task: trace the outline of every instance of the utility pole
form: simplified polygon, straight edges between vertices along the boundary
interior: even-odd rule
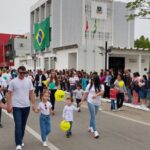
[[[106,40],[105,42],[105,70],[107,70],[107,58],[108,48],[107,50],[108,44]]]

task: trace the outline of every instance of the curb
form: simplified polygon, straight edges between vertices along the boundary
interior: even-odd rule
[[[150,112],[150,109],[142,106],[143,105],[136,105],[124,102],[123,105],[123,106],[130,107],[132,108],[141,110]],[[112,101],[110,99],[106,99],[102,98],[102,102],[106,102],[110,103]]]

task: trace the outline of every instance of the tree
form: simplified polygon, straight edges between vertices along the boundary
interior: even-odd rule
[[[135,40],[134,45],[136,48],[149,48],[150,50],[150,43],[149,38],[146,38],[142,35],[139,39]]]
[[[127,20],[132,20],[138,17],[142,17],[146,18],[145,17],[149,19],[148,17],[150,16],[150,0],[135,0],[132,2],[127,3],[126,9],[127,7],[131,12],[132,13],[127,16]]]

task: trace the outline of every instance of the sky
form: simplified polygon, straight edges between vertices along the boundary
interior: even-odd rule
[[[30,8],[34,3],[38,1],[39,0],[0,0],[0,33],[21,34],[22,34],[26,33],[30,31]],[[143,35],[146,37],[150,38],[150,20],[146,19],[136,19],[135,22],[135,39],[136,39],[142,35]],[[119,1],[128,2],[132,0],[130,0],[121,0]]]

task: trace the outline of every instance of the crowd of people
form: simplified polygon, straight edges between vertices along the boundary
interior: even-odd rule
[[[3,128],[1,121],[2,112],[2,108],[13,114],[15,125],[15,134],[16,150],[21,150],[24,145],[23,140],[25,129],[31,106],[34,112],[36,113],[40,112],[40,121],[41,137],[43,144],[43,146],[47,146],[46,139],[47,135],[51,132],[51,121],[50,114],[55,115],[55,92],[59,89],[71,94],[66,99],[66,104],[62,112],[63,119],[70,122],[70,129],[66,133],[66,137],[69,138],[72,134],[73,116],[75,111],[81,112],[81,107],[83,102],[87,101],[90,116],[89,127],[88,131],[93,134],[95,138],[99,138],[99,134],[96,127],[96,115],[98,111],[101,104],[101,99],[104,98],[111,99],[111,105],[110,109],[113,111],[119,110],[118,111],[122,110],[123,102],[132,103],[135,105],[141,104],[141,107],[146,107],[150,108],[150,70],[146,75],[140,76],[138,72],[132,73],[131,70],[127,69],[126,68],[124,72],[120,71],[114,71],[113,69],[107,70],[101,70],[100,73],[94,72],[87,73],[84,70],[78,71],[74,69],[57,71],[59,70],[49,70],[45,71],[41,70],[26,70],[25,66],[20,66],[18,70],[14,70],[4,69],[0,71],[0,127]],[[36,98],[40,99],[41,101],[36,107]],[[77,106],[76,108],[73,104],[75,98]]]

